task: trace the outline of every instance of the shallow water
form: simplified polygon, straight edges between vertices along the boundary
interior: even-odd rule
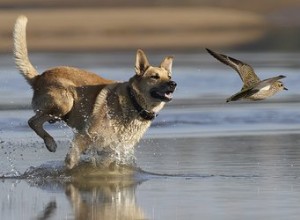
[[[241,86],[240,80],[235,72],[205,54],[177,54],[174,65],[174,79],[179,84],[174,99],[160,114],[136,149],[137,169],[126,170],[124,175],[115,175],[113,179],[103,175],[73,181],[63,176],[57,177],[63,173],[63,161],[72,137],[72,131],[62,124],[46,126],[58,141],[58,151],[54,153],[47,152],[41,140],[27,127],[27,120],[33,114],[29,107],[31,92],[24,80],[14,69],[9,57],[5,56],[1,58],[0,117],[0,176],[6,177],[1,179],[0,209],[1,219],[187,219],[298,219],[300,212],[300,116],[299,110],[300,54],[244,54],[231,54],[253,64],[261,79],[281,74],[288,76],[283,81],[289,91],[280,93],[267,101],[253,103],[241,102],[225,104],[226,97],[239,90]],[[125,80],[131,75],[134,54],[112,53],[108,55],[82,54],[34,54],[32,60],[41,69],[55,65],[66,64],[78,66],[98,72],[107,77],[116,79]],[[151,63],[159,63],[162,54],[150,54],[149,58]],[[112,63],[113,59],[117,60],[118,64]]]

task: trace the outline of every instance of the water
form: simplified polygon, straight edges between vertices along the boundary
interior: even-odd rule
[[[252,103],[245,102],[225,103],[226,98],[240,89],[241,83],[237,74],[208,55],[192,53],[175,55],[173,76],[178,85],[174,99],[159,115],[136,149],[137,170],[125,170],[122,175],[107,176],[94,171],[94,176],[70,181],[63,169],[63,161],[72,137],[72,131],[62,124],[46,126],[58,142],[58,150],[55,154],[48,152],[39,138],[27,127],[27,120],[33,114],[29,107],[31,92],[25,81],[16,71],[8,56],[1,57],[0,118],[0,174],[1,178],[0,211],[1,219],[198,219],[298,219],[300,212],[300,116],[299,108],[300,54],[249,54],[243,53],[230,55],[243,59],[252,64],[260,77],[265,78],[282,74],[288,77],[282,80],[290,91],[283,91],[267,101]],[[125,80],[132,75],[134,54],[116,53],[107,54],[34,54],[31,61],[41,69],[63,64],[78,66],[100,73],[109,78]],[[163,58],[161,54],[151,53],[149,57],[150,63],[157,64]],[[81,170],[78,174],[86,174],[88,170]]]

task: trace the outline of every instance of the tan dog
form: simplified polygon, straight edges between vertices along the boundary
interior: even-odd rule
[[[163,106],[172,99],[172,94],[175,90],[176,84],[171,78],[173,57],[168,56],[162,62],[159,67],[151,67],[146,56],[142,50],[137,50],[135,69],[136,74],[127,82],[118,82],[106,79],[92,73],[80,69],[69,67],[56,67],[46,71],[40,75],[30,62],[28,56],[26,38],[26,30],[27,18],[21,15],[16,22],[14,30],[14,52],[16,65],[34,91],[32,102],[32,106],[36,114],[28,122],[30,127],[44,140],[45,144],[49,151],[55,152],[57,146],[53,138],[43,129],[43,125],[46,121],[53,123],[59,120],[63,120],[71,127],[75,129],[75,134],[70,151],[66,157],[66,164],[69,169],[73,168],[78,162],[81,154],[91,146],[105,158],[103,164],[108,165],[112,162],[126,162],[123,158],[128,158],[133,155],[135,145],[140,139]]]

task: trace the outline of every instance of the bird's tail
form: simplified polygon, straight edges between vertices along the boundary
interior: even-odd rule
[[[27,17],[22,15],[17,18],[14,28],[13,36],[14,44],[14,57],[16,65],[20,72],[25,78],[30,85],[32,85],[34,81],[34,79],[38,74],[37,70],[34,68],[29,59],[28,55],[26,37],[26,33]]]

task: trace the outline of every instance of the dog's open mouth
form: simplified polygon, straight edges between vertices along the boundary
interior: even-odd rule
[[[175,92],[170,90],[163,92],[155,90],[152,90],[151,92],[151,96],[156,99],[160,99],[162,101],[167,101],[165,102],[171,101],[173,97],[173,92]]]

